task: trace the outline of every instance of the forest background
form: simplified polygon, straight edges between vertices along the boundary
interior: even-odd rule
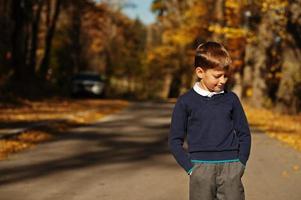
[[[121,10],[132,5],[128,1],[56,0],[0,0],[0,83],[1,101],[13,101],[16,97],[27,98],[47,98],[51,96],[70,97],[70,84],[72,75],[83,70],[91,70],[99,72],[100,76],[105,77],[106,85],[105,98],[127,98],[143,100],[150,99],[162,99],[175,98],[190,88],[196,80],[193,74],[193,65],[194,51],[198,44],[211,40],[222,42],[230,52],[234,62],[231,67],[232,77],[227,87],[235,92],[243,99],[251,105],[258,108],[269,108],[282,113],[295,114],[301,112],[301,0],[293,0],[153,0],[151,10],[156,16],[156,21],[151,24],[144,24],[138,19],[131,19]]]

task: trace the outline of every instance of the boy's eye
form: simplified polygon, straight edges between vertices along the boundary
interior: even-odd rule
[[[216,75],[213,77],[218,78],[219,78],[223,75]],[[226,75],[224,75],[224,78],[228,78],[228,76]]]

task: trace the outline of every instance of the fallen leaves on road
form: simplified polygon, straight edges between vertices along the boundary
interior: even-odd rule
[[[0,115],[0,122],[29,122],[47,120],[53,120],[66,119],[66,117],[70,117],[74,120],[83,121],[88,121],[91,119],[90,115],[92,113],[100,115],[101,114],[105,115],[116,111],[128,105],[128,101],[118,100],[100,100],[90,99],[76,100],[56,99],[51,100],[31,102],[29,101],[24,101],[24,105],[20,107],[8,106],[0,106],[1,110]]]
[[[9,106],[0,106],[1,110],[0,115],[0,121],[7,126],[6,128],[14,128],[14,124],[19,123],[31,125],[31,124],[43,121],[47,121],[48,123],[40,127],[36,131],[36,128],[28,130],[14,137],[0,140],[0,160],[7,158],[8,154],[24,150],[34,146],[39,143],[51,140],[56,134],[60,134],[72,127],[74,127],[86,124],[92,123],[109,114],[119,111],[129,105],[128,101],[118,100],[95,100],[93,99],[77,100],[54,99],[52,100],[32,102],[28,101],[24,101],[24,105],[19,107]]]
[[[299,171],[300,170],[300,166],[299,165],[295,165],[291,168],[295,171]]]
[[[17,136],[17,140],[20,141],[28,143],[37,143],[47,141],[53,137],[49,134],[42,131],[37,131],[34,130],[30,131],[24,132]]]
[[[288,178],[289,177],[289,173],[285,170],[284,170],[281,175],[282,175],[282,177]]]
[[[13,139],[0,140],[0,160],[5,159],[9,153],[12,153],[21,151],[25,149],[27,149],[34,146],[34,144],[50,140],[53,137],[49,134],[41,131],[30,130],[22,133],[15,138]]]
[[[244,105],[246,112],[247,117],[249,121],[250,125],[258,128],[264,132],[269,136],[277,139],[291,146],[297,150],[301,151],[301,115],[293,115],[295,116],[289,115],[281,114],[265,109],[259,109],[253,108],[248,105]]]
[[[9,153],[12,153],[20,151],[28,148],[32,146],[31,144],[18,141],[14,140],[0,140],[0,160],[2,160],[6,158]]]

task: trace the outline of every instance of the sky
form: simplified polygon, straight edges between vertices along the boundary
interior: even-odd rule
[[[128,2],[135,5],[137,7],[133,8],[129,7],[130,8],[124,8],[123,12],[131,18],[135,19],[137,16],[143,23],[148,24],[149,24],[155,21],[155,15],[150,11],[150,7],[153,0],[127,0],[127,2]]]

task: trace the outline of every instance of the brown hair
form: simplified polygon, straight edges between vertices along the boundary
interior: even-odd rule
[[[223,69],[228,70],[230,65],[232,61],[230,56],[228,52],[222,44],[215,42],[210,41],[201,44],[197,47],[196,51],[195,60],[195,67],[200,67],[204,69],[220,68]]]

